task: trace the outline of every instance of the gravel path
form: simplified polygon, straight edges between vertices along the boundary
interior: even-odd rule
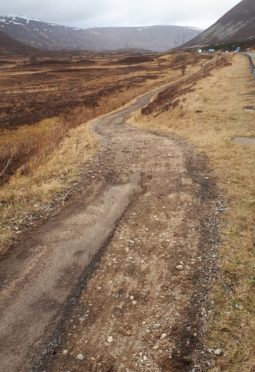
[[[39,228],[0,262],[1,281],[0,300],[0,342],[1,370],[7,372],[36,370],[67,371],[168,371],[185,370],[197,361],[193,350],[199,351],[199,336],[203,333],[202,315],[206,314],[205,302],[208,284],[211,279],[215,265],[215,246],[217,239],[216,216],[218,212],[218,202],[214,181],[207,169],[205,159],[195,153],[194,149],[180,141],[129,127],[125,123],[129,114],[147,104],[156,91],[135,100],[125,108],[94,121],[93,128],[102,138],[102,149],[87,165],[77,193],[71,205]]]

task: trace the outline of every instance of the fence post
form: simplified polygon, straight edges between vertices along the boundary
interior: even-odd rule
[[[253,76],[255,79],[255,67],[254,63],[250,54],[246,53],[244,53],[249,60],[250,64],[250,68]]]

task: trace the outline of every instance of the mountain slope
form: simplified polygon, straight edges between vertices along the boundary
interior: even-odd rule
[[[255,40],[255,0],[243,0],[228,12],[213,25],[198,36],[192,40],[185,44],[185,46],[189,47],[201,45],[201,46],[212,45],[217,45],[238,42],[245,42]]]
[[[25,53],[34,51],[34,49],[28,46],[27,46],[16,40],[14,40],[4,33],[0,31],[0,54],[8,55],[17,54],[27,54]]]
[[[110,28],[78,29],[43,22],[19,17],[0,17],[0,31],[3,31],[11,37],[24,43],[38,48],[50,50],[59,50],[64,49],[75,50],[89,50],[98,51],[124,49],[145,49],[155,51],[164,51],[179,46],[189,40],[198,35],[201,31],[197,29],[178,26],[161,26],[139,27],[128,27],[120,28],[116,27]]]

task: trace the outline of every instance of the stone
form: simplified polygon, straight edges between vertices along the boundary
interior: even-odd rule
[[[155,323],[153,326],[153,328],[157,329],[161,327],[161,324],[159,323]]]
[[[180,264],[181,265],[177,265],[176,268],[178,271],[183,271],[184,270],[184,266]]]
[[[223,350],[218,348],[219,349],[215,349],[214,352],[214,354],[217,356],[222,356],[223,354]]]
[[[81,361],[85,360],[84,359],[84,355],[80,353],[80,354],[77,355],[77,359]]]
[[[165,334],[164,332],[160,337],[161,340],[164,340],[167,336],[166,332]]]
[[[68,354],[68,350],[66,349],[62,351],[63,356],[64,355],[67,355]]]
[[[109,343],[112,343],[113,341],[113,337],[111,336],[110,335],[107,339],[108,344]]]

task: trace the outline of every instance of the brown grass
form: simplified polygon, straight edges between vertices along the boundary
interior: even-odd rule
[[[52,149],[48,153],[44,151],[44,147],[39,147],[40,151],[26,164],[22,166],[10,180],[0,188],[0,201],[1,205],[0,218],[0,241],[1,253],[4,253],[22,226],[24,218],[29,214],[35,213],[40,216],[45,205],[51,201],[57,194],[68,188],[71,183],[78,177],[80,168],[97,150],[99,144],[97,138],[90,133],[89,125],[85,123],[74,129],[71,129],[65,139],[60,142],[58,147],[53,151],[55,130],[47,132],[46,127],[53,124],[47,120],[47,123],[42,123],[43,128],[46,132],[45,137],[41,137],[41,141],[48,140],[48,146]],[[24,145],[27,132],[31,137],[30,128],[24,128]],[[40,143],[38,134],[34,142],[36,147]],[[48,133],[53,134],[50,138]],[[32,143],[28,142],[29,146]]]
[[[40,121],[39,123],[33,126],[24,125],[16,130],[2,130],[0,138],[0,181],[2,184],[8,180],[10,176],[14,174],[18,168],[20,174],[28,175],[34,168],[43,163],[45,158],[55,149],[71,128],[75,128],[83,122],[114,110],[148,89],[151,89],[159,84],[161,84],[165,81],[164,78],[149,84],[145,84],[141,87],[135,87],[129,90],[101,98],[96,108],[81,106],[69,111],[66,111],[58,116]],[[170,78],[170,73],[167,77]]]
[[[157,86],[178,78],[181,72],[170,69],[166,70],[160,68],[158,76],[156,78],[145,80],[143,71],[134,71],[124,75],[126,80],[130,79],[130,86],[127,85],[121,89],[116,85],[116,89],[110,85],[115,72],[110,72],[108,76],[101,76],[99,82],[93,80],[93,71],[91,82],[87,83],[87,89],[94,89],[97,85],[104,93],[100,95],[98,91],[91,99],[89,105],[79,102],[79,90],[77,93],[77,100],[78,106],[74,108],[65,105],[62,112],[58,115],[52,116],[51,109],[47,110],[47,98],[43,98],[45,101],[43,114],[46,118],[36,123],[36,125],[24,125],[14,128],[2,129],[0,134],[0,184],[5,182],[18,170],[23,174],[29,174],[30,170],[42,163],[47,156],[51,153],[68,132],[70,128],[75,128],[83,122],[116,109],[135,97]],[[42,86],[38,85],[36,91],[33,84],[28,85],[27,90],[31,94],[33,90],[41,96],[54,88],[47,87],[47,79],[50,79],[46,76]],[[26,90],[26,85],[22,89],[14,90],[10,97],[14,96],[16,100],[20,97],[23,101]],[[7,119],[12,123],[12,116],[15,109],[15,102],[13,102],[10,118],[8,115],[9,109],[6,109],[5,122]],[[189,59],[192,64],[187,66],[190,69],[194,69],[193,65],[196,60],[193,55],[185,55],[186,60]],[[19,118],[24,120],[29,116],[29,120],[35,120],[34,110],[30,112],[30,107],[26,116]],[[5,103],[8,96],[12,91],[7,91],[9,86],[7,83]],[[143,83],[132,83],[135,76]],[[153,62],[150,67],[159,69],[159,67]],[[68,96],[75,96],[75,92],[69,91]],[[57,92],[53,91],[52,95],[56,94],[55,100],[59,99]],[[174,58],[171,55],[167,60],[167,64]],[[68,84],[64,79],[64,83],[60,80],[59,84]],[[51,107],[54,99],[50,97]],[[48,80],[48,84],[51,84],[51,80]],[[22,101],[25,107],[27,103]],[[47,119],[47,111],[50,116]],[[9,73],[7,70],[7,77]]]
[[[156,117],[151,116],[146,118],[138,113],[132,120],[135,125],[143,128],[147,128],[157,131],[168,131],[189,140],[207,155],[210,163],[218,180],[219,187],[224,191],[227,210],[221,229],[222,243],[219,248],[219,263],[220,274],[211,294],[212,308],[212,313],[209,325],[209,330],[205,343],[208,348],[221,348],[224,352],[224,356],[214,359],[211,371],[248,372],[255,371],[255,266],[254,262],[255,248],[254,228],[255,224],[254,214],[255,204],[255,175],[254,168],[255,146],[238,145],[232,142],[232,138],[236,136],[255,136],[254,120],[255,116],[255,111],[246,111],[243,107],[254,106],[255,83],[251,76],[246,59],[241,56],[236,56],[231,66],[214,71],[211,76],[207,77],[196,84],[194,92],[186,94],[178,98],[180,102],[176,107]]]

